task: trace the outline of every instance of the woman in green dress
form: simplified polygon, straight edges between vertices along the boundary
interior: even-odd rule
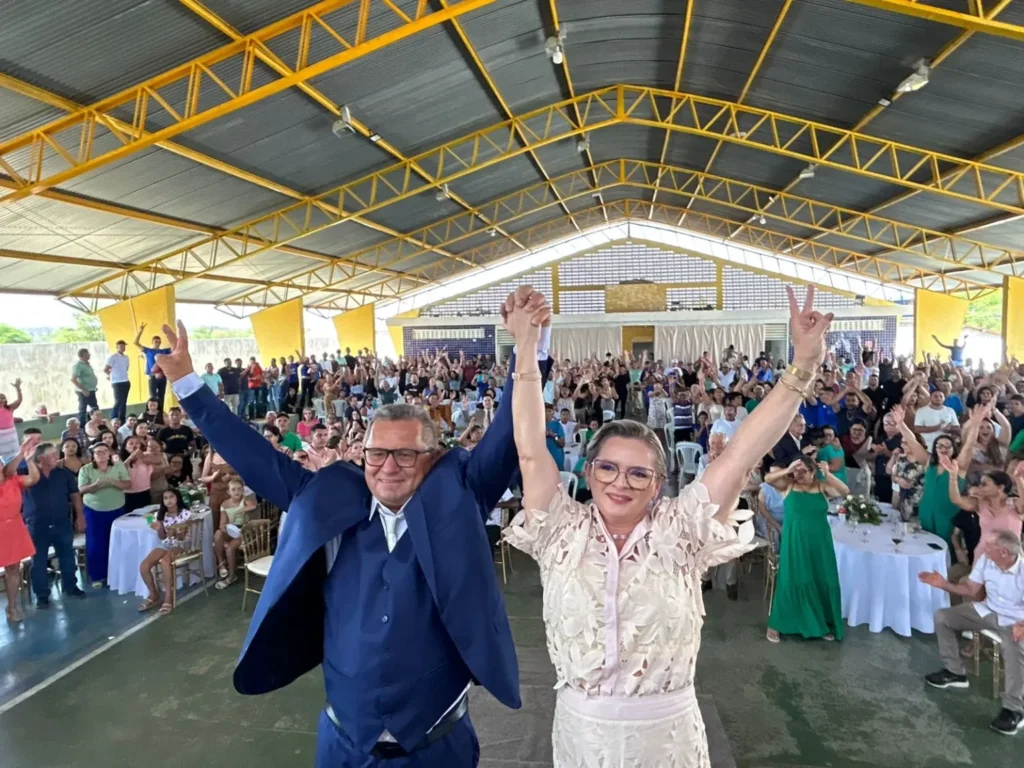
[[[950,548],[949,552],[954,552],[952,540],[953,520],[960,508],[950,499],[948,471],[942,467],[940,462],[943,457],[950,460],[957,456],[971,457],[980,422],[989,416],[981,411],[991,411],[985,406],[979,406],[974,409],[969,420],[964,426],[964,443],[957,454],[955,437],[944,433],[935,438],[930,454],[904,420],[905,415],[901,406],[895,406],[892,411],[903,436],[903,443],[907,457],[924,469],[923,494],[917,509],[922,529],[938,536],[945,540]],[[959,473],[959,485],[962,492],[965,487],[968,461],[964,461]]]
[[[825,462],[833,476],[844,484],[848,483],[844,449],[839,444],[834,428],[827,425],[822,428],[822,443],[816,454],[817,462]],[[819,475],[818,479],[823,481],[823,477]]]
[[[783,525],[777,587],[768,622],[767,640],[778,643],[782,634],[800,635],[805,638],[841,639],[843,632],[839,579],[831,532],[828,521],[828,496],[846,496],[849,491],[846,485],[832,474],[826,461],[816,464],[807,456],[796,459],[788,468],[772,471],[764,479],[784,493],[785,521]]]

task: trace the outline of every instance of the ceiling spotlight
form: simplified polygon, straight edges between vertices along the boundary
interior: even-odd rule
[[[564,43],[566,35],[564,28],[558,32],[557,36],[550,37],[546,40],[545,49],[547,55],[555,65],[561,65],[564,61]]]
[[[494,228],[490,228],[489,230],[488,228],[488,234],[491,238],[496,237],[498,231]]]
[[[897,86],[896,91],[899,93],[907,93],[917,91],[923,88],[929,83],[930,67],[925,59],[919,59],[914,66],[914,71]]]
[[[766,220],[764,216],[760,215],[758,219],[758,223],[761,225],[765,225],[766,224]]]
[[[340,119],[336,120],[332,125],[332,131],[336,137],[342,138],[347,134],[353,134],[356,132],[352,122],[350,110],[347,106],[342,106]]]
[[[892,103],[891,99],[883,97],[878,100],[877,104],[884,108],[890,107]]]
[[[435,200],[439,202],[443,202],[444,200],[449,199],[451,195],[449,191],[448,184],[445,182],[435,195]]]
[[[589,139],[584,133],[578,141],[576,146],[577,152],[583,154],[590,150],[590,146]]]
[[[376,143],[380,142],[382,137],[376,132],[370,134],[369,138],[371,142]]]
[[[801,180],[806,180],[814,178],[815,176],[816,165],[812,163],[799,172],[798,178]]]

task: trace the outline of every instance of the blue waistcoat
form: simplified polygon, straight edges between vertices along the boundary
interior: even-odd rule
[[[345,533],[337,557],[324,585],[324,650],[323,669],[327,698],[346,733],[360,752],[368,752],[386,728],[406,750],[415,747],[471,681],[471,675],[443,624],[414,551],[412,537],[406,533],[389,554],[380,518],[368,518]]]

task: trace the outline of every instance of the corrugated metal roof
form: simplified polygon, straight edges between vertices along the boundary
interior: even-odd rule
[[[142,150],[123,160],[112,163],[94,172],[73,180],[61,188],[67,191],[212,226],[228,226],[291,204],[294,200],[264,189],[198,164],[180,156],[154,148]]]
[[[961,30],[840,0],[795,1],[747,96],[746,103],[842,126],[855,124],[910,71],[915,59],[932,57]],[[226,37],[172,0],[79,0],[56,16],[25,0],[8,0],[0,33],[4,61],[0,70],[79,101],[90,102],[224,44]],[[316,79],[314,86],[409,156],[504,119],[449,23],[415,35]],[[933,72],[928,87],[899,99],[866,127],[866,132],[962,156],[975,156],[1017,135],[1024,113],[1017,91],[1024,78],[1024,48],[979,32]],[[181,143],[305,193],[325,190],[391,165],[395,159],[364,138],[332,135],[334,115],[294,88],[180,136]],[[558,0],[572,80],[578,93],[620,82],[669,88],[675,79],[685,6],[684,0]],[[67,190],[208,225],[230,225],[291,204],[292,200],[152,147],[68,183]],[[196,237],[190,233],[37,199],[0,206],[0,247],[133,262],[165,253]],[[499,0],[459,22],[507,102],[517,114],[568,97],[561,68],[549,60],[543,46],[554,30],[546,1]],[[784,0],[717,0],[695,3],[681,90],[727,99],[738,97]],[[870,208],[905,190],[902,186],[820,166],[814,178],[795,185],[794,193],[856,209]],[[805,162],[726,142],[710,172],[778,189],[791,183]],[[882,215],[942,230],[999,216],[992,208],[925,192],[883,210]],[[533,160],[521,155],[451,183],[452,191],[478,206],[541,180]],[[645,126],[615,126],[589,136],[595,162],[628,158],[658,161],[665,133]],[[405,232],[463,210],[425,185],[417,195],[369,214],[368,219]],[[209,7],[245,35],[308,6],[313,0],[207,0]],[[386,240],[387,236],[347,222],[294,244],[341,257]],[[0,89],[0,141],[60,115],[56,111]],[[305,258],[269,251],[225,269],[226,274],[275,280],[314,264]],[[716,141],[673,132],[666,163],[703,170]],[[585,159],[569,139],[537,150],[540,162],[553,177],[584,167]],[[194,280],[179,289],[182,299],[214,301],[238,294],[244,286]],[[554,205],[508,226],[518,233],[540,222],[559,222],[553,236],[572,232],[562,207]],[[1014,246],[1024,237],[1024,219],[986,228],[971,237]],[[338,52],[338,43],[317,31],[311,50],[312,62]],[[380,3],[370,22],[371,34],[395,27],[400,21]],[[711,203],[695,203],[692,209],[743,222],[749,214]],[[604,200],[651,199],[651,191],[625,187],[605,191]],[[355,29],[357,2],[329,17],[341,29]],[[1024,146],[995,159],[994,163],[1024,170]],[[462,253],[491,240],[484,231],[449,248]],[[767,219],[766,226],[803,237],[816,231]],[[296,35],[271,46],[288,62],[294,57]],[[445,260],[428,253],[399,262],[403,269]],[[1024,7],[1012,3],[998,18],[1024,24]],[[11,263],[0,262],[0,280],[24,280]],[[832,235],[823,241],[867,251],[867,244]],[[567,203],[577,213],[596,204],[588,194]],[[688,199],[662,193],[658,201],[684,207]],[[275,77],[261,65],[254,74],[259,84]],[[372,284],[380,274],[350,280],[352,286]],[[226,78],[239,75],[232,62],[217,72]],[[400,0],[399,7],[411,14],[417,0]],[[22,171],[31,158],[6,158]],[[150,129],[166,123],[166,116],[151,115]],[[943,6],[962,10],[962,0],[942,0]],[[463,268],[445,265],[444,275]]]
[[[178,3],[161,0],[80,0],[48,8],[35,0],[4,0],[1,37],[3,41],[3,71],[82,103],[90,103],[111,95],[223,45],[226,41],[222,35]]]
[[[11,139],[25,132],[33,130],[64,115],[63,111],[46,105],[22,95],[6,89],[0,85],[0,142]]]

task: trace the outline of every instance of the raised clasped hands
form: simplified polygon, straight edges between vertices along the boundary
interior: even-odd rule
[[[518,344],[524,345],[536,342],[539,338],[541,326],[551,325],[551,311],[544,296],[529,286],[521,286],[510,294],[500,309],[504,327],[515,339]]]

